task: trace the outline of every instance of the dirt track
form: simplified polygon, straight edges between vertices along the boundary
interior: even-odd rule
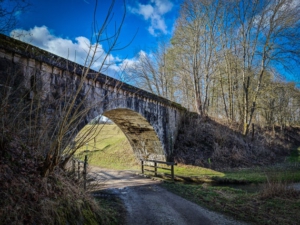
[[[201,207],[174,194],[167,191],[160,186],[160,182],[134,174],[128,171],[118,171],[96,168],[92,168],[93,173],[102,184],[101,189],[109,190],[112,193],[119,195],[124,202],[127,212],[127,216],[125,224],[132,225],[194,225],[199,225],[222,224],[222,225],[245,224],[230,219],[222,215],[212,212]]]

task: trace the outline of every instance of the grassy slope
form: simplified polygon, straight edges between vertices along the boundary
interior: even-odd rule
[[[84,146],[79,149],[77,154],[81,159],[86,154],[88,155],[89,163],[90,165],[102,167],[107,168],[123,170],[138,170],[138,162],[132,150],[130,145],[125,136],[122,132],[116,125],[112,124],[107,124],[105,125],[99,125],[95,127],[97,135],[96,137],[91,136],[91,140],[88,144],[88,147]],[[87,125],[80,133],[84,133],[85,130],[90,129],[91,125]],[[88,152],[85,150],[88,149]]]
[[[286,127],[282,129],[276,126],[274,130],[266,127],[262,128],[256,125],[253,139],[252,134],[245,137],[240,132],[238,124],[233,124],[210,118],[199,118],[191,115],[185,117],[178,135],[174,148],[174,157],[175,161],[185,164],[205,167],[209,167],[217,169],[234,168],[257,167],[266,166],[284,162],[287,156],[290,155],[292,149],[300,146],[300,127]]]

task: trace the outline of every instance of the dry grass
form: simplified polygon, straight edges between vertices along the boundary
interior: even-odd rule
[[[296,190],[292,187],[286,183],[282,182],[269,182],[265,184],[264,184],[260,194],[260,198],[263,199],[269,199],[277,197],[278,198],[290,199],[299,198],[300,194],[299,191]]]
[[[101,201],[96,202],[88,193],[84,192],[80,185],[69,178],[65,172],[58,168],[52,174],[47,177],[42,177],[39,170],[42,162],[34,151],[30,151],[25,154],[22,154],[24,146],[22,146],[18,143],[18,139],[15,135],[11,141],[6,143],[4,148],[0,148],[0,175],[0,225],[13,224],[77,224],[78,222],[84,224],[106,224],[110,219],[105,208],[101,207]]]
[[[261,190],[259,194],[259,198],[263,200],[268,199],[276,198],[291,199],[298,199],[300,195],[300,192],[294,188],[291,184],[285,181],[281,180],[280,180],[278,176],[272,174],[268,174],[267,176],[266,174],[267,180],[268,181],[264,183]]]
[[[250,134],[248,137],[243,136],[239,131],[239,127],[235,124],[223,124],[209,118],[201,118],[194,116],[187,116],[184,121],[183,125],[176,142],[174,158],[177,162],[181,163],[217,169],[221,169],[243,167],[261,166],[268,165],[283,161],[286,156],[290,154],[290,150],[293,145],[299,144],[300,129],[292,128],[287,128],[283,131],[279,129],[275,130],[274,134],[267,129],[256,128],[255,134],[253,140]]]

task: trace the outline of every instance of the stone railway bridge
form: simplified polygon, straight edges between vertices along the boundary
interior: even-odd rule
[[[163,160],[170,160],[171,155],[183,114],[185,113],[185,109],[178,104],[148,92],[102,74],[90,69],[88,75],[85,79],[80,91],[80,99],[85,99],[88,111],[82,119],[76,129],[78,131],[96,117],[100,115],[104,115],[113,121],[123,131],[130,143],[135,154],[139,157],[145,157]],[[21,70],[22,81],[27,89],[32,90],[32,82],[36,82],[34,93],[31,91],[29,95],[33,95],[37,92],[40,93],[40,99],[45,102],[55,98],[59,98],[64,99],[64,95],[68,92],[68,87],[76,91],[77,85],[82,78],[82,73],[84,67],[68,60],[55,55],[28,44],[0,34],[0,85],[3,84],[6,74],[4,69],[8,64],[12,67],[18,66]],[[50,105],[47,111],[49,115],[53,110]]]

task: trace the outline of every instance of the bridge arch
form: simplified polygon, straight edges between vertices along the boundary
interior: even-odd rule
[[[151,124],[147,120],[147,119],[140,114],[130,109],[122,108],[117,108],[104,112],[104,116],[112,120],[121,130],[125,135],[129,142],[136,156],[140,158],[154,158],[162,160],[165,160],[165,156],[162,144],[155,130]]]

